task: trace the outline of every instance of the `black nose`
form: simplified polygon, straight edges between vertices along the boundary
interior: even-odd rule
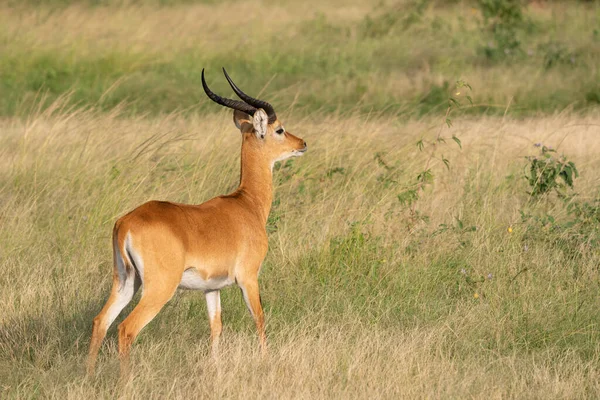
[[[306,141],[303,141],[304,147],[307,148],[307,144]]]

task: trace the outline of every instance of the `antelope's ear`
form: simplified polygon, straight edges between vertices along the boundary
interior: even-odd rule
[[[256,136],[260,139],[264,139],[266,135],[267,131],[268,119],[267,113],[262,109],[258,109],[254,114],[253,119],[253,124]]]
[[[252,117],[248,114],[244,112],[238,110],[234,110],[233,116],[233,120],[237,128],[241,130],[244,123],[245,124],[252,124]]]

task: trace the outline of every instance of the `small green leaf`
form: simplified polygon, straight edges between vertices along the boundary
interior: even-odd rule
[[[431,169],[428,169],[418,174],[417,179],[417,181],[422,183],[424,184],[428,184],[432,182],[433,180],[433,174],[431,173]]]
[[[457,144],[458,145],[460,149],[462,149],[462,145],[460,139],[454,135],[453,134],[452,138]]]
[[[466,87],[470,90],[472,90],[472,87],[466,81],[462,80],[457,80],[456,82],[456,86],[457,90],[459,88]]]
[[[445,165],[448,170],[450,169],[449,165],[450,163],[448,159],[444,158],[443,159],[443,154],[442,156],[442,161],[443,161]]]
[[[397,197],[399,201],[402,205],[407,205],[409,206],[418,199],[418,194],[417,190],[413,189],[409,189],[397,195]]]
[[[457,221],[457,225],[458,229],[462,230],[464,226],[462,220],[458,219],[460,218],[455,217],[456,221]]]
[[[577,169],[574,163],[575,162],[569,161],[568,164],[572,169],[574,173],[575,178],[579,177],[579,174]]]

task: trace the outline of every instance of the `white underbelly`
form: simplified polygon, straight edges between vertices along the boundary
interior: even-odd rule
[[[191,268],[184,271],[182,278],[178,287],[184,289],[196,290],[200,290],[205,292],[214,290],[218,290],[222,288],[233,284],[234,280],[230,279],[228,276],[212,278],[205,280],[192,268]]]

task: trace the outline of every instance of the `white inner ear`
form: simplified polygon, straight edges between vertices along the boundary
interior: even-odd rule
[[[254,113],[253,120],[253,124],[255,131],[257,137],[261,139],[265,138],[267,131],[268,117],[266,113],[263,109],[259,109]]]

